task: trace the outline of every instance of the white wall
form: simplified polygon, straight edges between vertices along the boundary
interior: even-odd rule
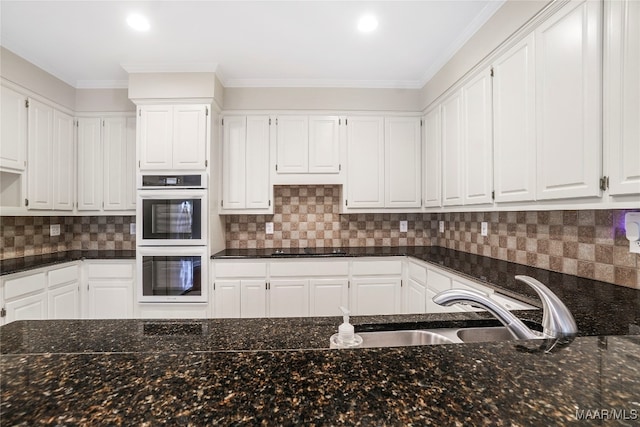
[[[128,99],[128,90],[125,88],[121,89],[77,89],[75,96],[75,112],[124,112],[131,111],[135,112],[135,104]]]
[[[200,73],[129,73],[129,80],[128,95],[130,99],[157,99],[188,98],[192,99],[203,98],[216,98],[216,77],[214,73],[204,72]],[[219,84],[218,89],[223,88]],[[220,98],[224,94],[218,94]]]
[[[224,110],[329,110],[348,111],[352,110],[375,111],[420,111],[420,91],[409,89],[375,89],[353,88],[225,88]]]
[[[0,76],[8,80],[71,110],[75,110],[75,89],[71,86],[3,47],[0,46]]]
[[[441,69],[420,91],[420,110],[425,108],[463,76],[468,71],[488,55],[517,30],[551,2],[551,0],[507,0],[504,4],[487,22]]]

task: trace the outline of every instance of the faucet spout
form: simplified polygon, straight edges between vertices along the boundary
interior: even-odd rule
[[[517,275],[515,278],[533,288],[539,296],[543,305],[543,316],[542,325],[544,334],[551,337],[557,337],[576,335],[578,330],[575,320],[568,309],[557,295],[556,295],[546,286],[537,280],[531,277],[523,275]]]
[[[553,293],[550,289],[534,278],[528,276],[518,275],[516,279],[532,287],[541,298],[543,306],[542,334],[530,329],[512,313],[501,305],[484,294],[477,291],[464,289],[454,289],[441,292],[432,298],[435,303],[448,306],[458,303],[463,303],[489,311],[507,328],[514,338],[519,339],[554,338],[566,337],[576,335],[578,330],[574,319],[570,312],[557,295]]]
[[[542,337],[539,334],[531,330],[519,319],[508,310],[484,294],[474,290],[462,289],[453,289],[440,292],[432,298],[436,304],[448,306],[458,303],[462,303],[486,310],[495,316],[507,329],[515,339],[537,339]]]

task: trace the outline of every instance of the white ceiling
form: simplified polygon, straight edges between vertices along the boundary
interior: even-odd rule
[[[424,85],[502,4],[503,0],[349,1],[20,1],[2,0],[0,4],[1,34],[0,42],[3,46],[75,87],[127,87],[127,72],[174,71],[216,71],[226,86],[388,87],[401,88],[418,88]],[[128,27],[125,21],[130,12],[141,12],[149,18],[152,30],[139,34]],[[379,27],[372,33],[361,33],[356,29],[358,19],[366,13],[374,14],[379,20]]]

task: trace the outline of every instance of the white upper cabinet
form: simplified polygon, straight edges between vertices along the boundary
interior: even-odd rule
[[[91,210],[95,211],[100,210],[102,206],[103,172],[103,157],[101,131],[101,118],[78,118],[78,183],[77,187],[78,205],[78,210]]]
[[[384,117],[349,117],[347,127],[347,194],[345,202],[348,208],[383,208],[385,203],[384,192],[385,173],[384,122]]]
[[[310,116],[308,124],[309,128],[309,153],[308,168],[310,173],[338,173],[340,169],[339,120],[337,116]]]
[[[191,170],[204,170],[206,166],[207,130],[208,108],[204,105],[177,105],[173,107],[173,122],[172,165],[172,169]]]
[[[633,0],[605,1],[605,48],[604,89],[604,141],[607,158],[607,174],[610,179],[610,194],[614,196],[633,194],[640,194],[640,2]]]
[[[1,86],[0,89],[0,130],[0,168],[7,168],[21,171],[25,169],[26,161],[27,139],[27,97],[5,86]]]
[[[308,125],[309,121],[307,116],[278,116],[276,124],[276,169],[278,173],[307,173],[309,170],[309,142]]]
[[[339,117],[333,116],[280,115],[275,119],[276,127],[276,173],[281,174],[337,174],[340,170]]]
[[[462,110],[462,91],[458,90],[449,96],[441,105],[441,131],[442,145],[443,193],[442,197],[444,205],[462,205],[464,201],[463,186],[463,159]]]
[[[473,78],[462,87],[463,107],[463,129],[464,147],[463,151],[464,161],[464,205],[479,204],[487,204],[492,202],[492,90],[490,69],[486,69]]]
[[[108,117],[103,119],[103,134],[104,184],[103,188],[104,200],[104,210],[128,210],[135,209],[135,119],[131,117]]]
[[[29,143],[28,152],[28,209],[43,209],[52,210],[54,205],[53,200],[53,170],[54,166],[53,157],[53,108],[33,99],[29,99],[28,126],[28,139]]]
[[[223,123],[222,166],[222,211],[247,210],[267,210],[271,207],[270,198],[269,171],[269,116],[226,116]]]
[[[64,113],[54,110],[53,119],[53,162],[54,166],[53,171],[54,198],[53,209],[58,210],[73,210],[75,202],[75,137],[75,125],[73,117]]]
[[[602,120],[601,83],[601,2],[584,0],[570,2],[538,27],[535,31],[536,69],[536,88],[537,196],[538,200],[595,196],[600,196],[599,181],[601,174],[601,124]]]
[[[139,107],[140,139],[140,170],[202,170],[206,169],[207,128],[208,106],[197,104],[195,105],[152,105]]]
[[[398,208],[421,207],[421,125],[419,117],[387,117],[385,121],[385,207]]]
[[[440,107],[438,104],[435,108],[431,109],[424,118],[424,147],[423,174],[424,180],[423,184],[424,190],[424,207],[437,207],[441,206],[441,116]]]
[[[535,138],[535,86],[534,37],[533,32],[498,58],[493,64],[494,75],[493,80],[493,109],[494,181],[496,202],[518,202],[535,200],[536,161]]]

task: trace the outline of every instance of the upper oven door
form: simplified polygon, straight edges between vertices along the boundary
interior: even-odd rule
[[[171,245],[175,246],[190,245],[207,246],[207,217],[206,213],[207,203],[206,190],[138,190],[137,217],[139,222],[137,232],[138,246],[150,246]]]

